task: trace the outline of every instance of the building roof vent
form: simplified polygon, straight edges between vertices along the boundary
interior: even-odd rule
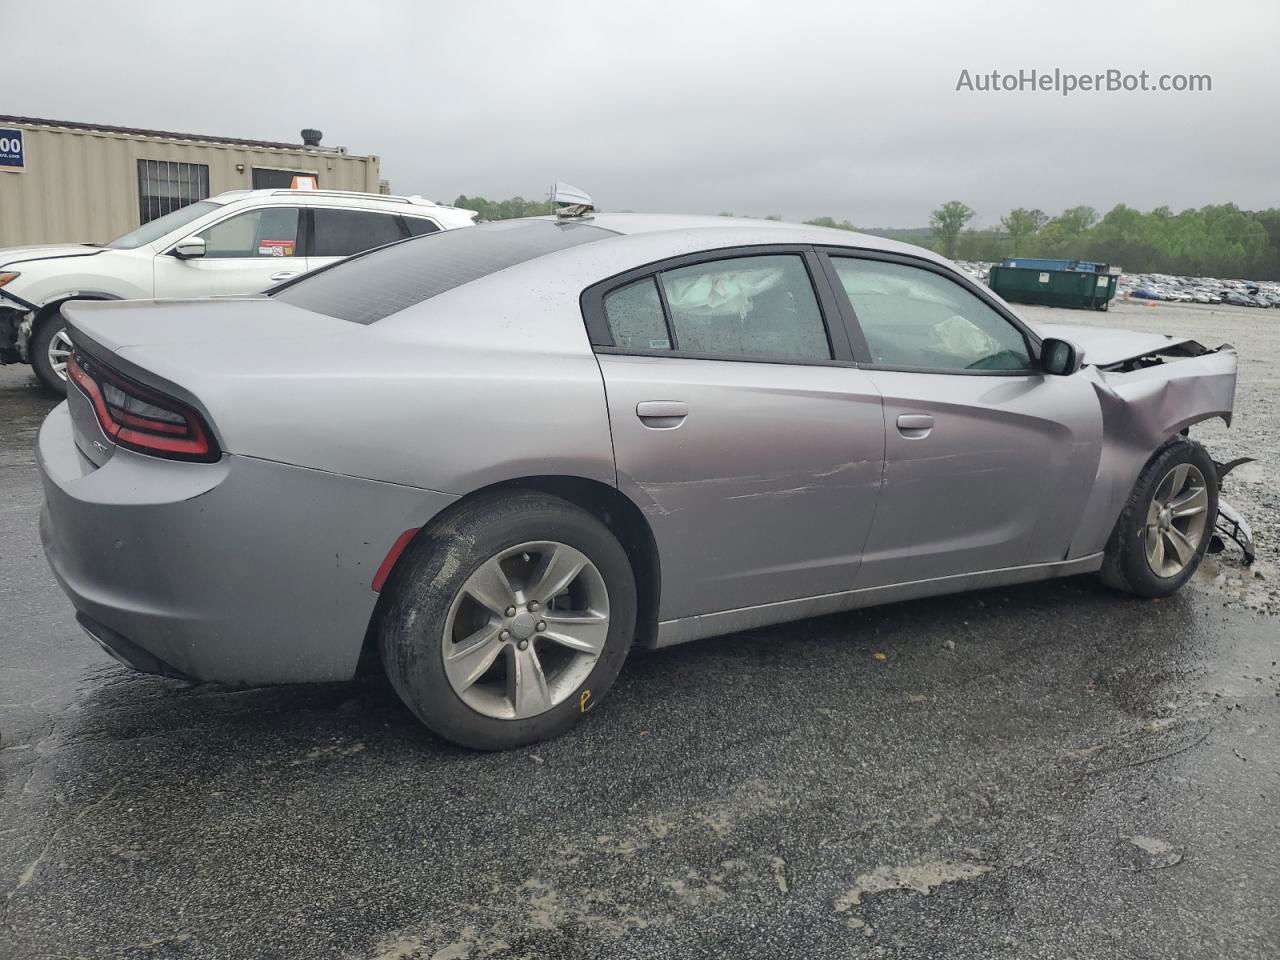
[[[306,128],[301,131],[301,135],[304,146],[316,148],[320,146],[323,134],[321,130],[310,128]]]

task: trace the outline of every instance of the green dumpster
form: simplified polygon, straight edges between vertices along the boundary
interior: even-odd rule
[[[1107,310],[1110,300],[1115,296],[1120,267],[1082,261],[1009,258],[1003,264],[990,267],[988,286],[1007,301],[1083,309]]]

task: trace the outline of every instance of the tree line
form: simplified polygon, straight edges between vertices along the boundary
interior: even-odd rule
[[[852,222],[825,216],[804,221],[809,224],[863,232],[925,246],[953,259],[995,261],[1011,256],[1063,258],[1104,262],[1123,267],[1126,271],[1229,278],[1280,279],[1280,209],[1245,211],[1232,204],[1211,205],[1175,213],[1165,205],[1145,213],[1121,203],[1102,215],[1089,205],[1072,207],[1052,216],[1039,209],[1016,208],[1001,218],[997,227],[972,228],[975,211],[960,201],[948,201],[932,212],[928,228],[857,228]],[[552,203],[515,197],[497,201],[460,195],[453,205],[477,211],[479,220],[494,220],[550,214]],[[774,213],[765,219],[782,219]]]
[[[956,259],[993,261],[1013,256],[1063,258],[1103,262],[1123,267],[1128,272],[1158,272],[1179,275],[1258,279],[1280,279],[1280,209],[1245,211],[1232,204],[1210,205],[1175,213],[1165,205],[1145,213],[1121,203],[1102,215],[1090,206],[1075,206],[1051,217],[1040,209],[1016,208],[1000,218],[998,227],[974,229],[968,226],[976,212],[960,201],[949,201],[932,212],[928,231],[866,230],[879,235],[900,237],[903,233],[918,234],[909,240]],[[853,230],[852,225],[826,217],[807,222]]]

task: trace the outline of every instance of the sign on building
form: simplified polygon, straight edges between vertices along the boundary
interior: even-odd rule
[[[0,128],[0,167],[21,168],[25,167],[25,157],[23,131],[19,129]]]

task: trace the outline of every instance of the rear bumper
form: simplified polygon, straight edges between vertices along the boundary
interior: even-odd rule
[[[192,679],[126,638],[82,613],[77,613],[76,618],[84,632],[107,653],[122,664],[140,672],[169,677],[175,679]]]
[[[454,499],[447,495],[231,455],[214,464],[170,462],[119,450],[101,467],[93,466],[75,447],[67,403],[51,412],[40,431],[36,452],[46,499],[39,526],[49,563],[87,631],[119,659],[143,671],[210,681],[248,684],[342,680],[353,676],[376,599],[370,583],[386,552],[402,531],[422,524]]]

